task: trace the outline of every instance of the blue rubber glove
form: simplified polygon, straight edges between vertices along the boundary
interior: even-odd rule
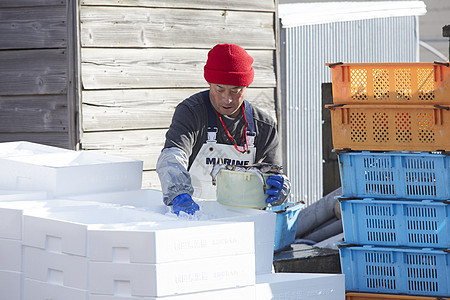
[[[193,215],[195,212],[199,210],[199,205],[193,201],[192,197],[189,194],[185,193],[177,196],[173,199],[173,213],[177,215],[178,216],[180,212],[181,211],[186,212],[185,213]]]
[[[273,188],[267,189],[266,193],[270,196],[266,199],[266,203],[271,203],[278,199],[283,187],[284,179],[282,175],[275,174],[277,175],[271,175],[265,182]]]

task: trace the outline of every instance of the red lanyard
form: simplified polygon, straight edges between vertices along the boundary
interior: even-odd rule
[[[234,144],[235,149],[240,152],[243,153],[247,152],[249,148],[247,140],[247,131],[248,123],[246,119],[244,107],[243,106],[244,104],[241,105],[243,116],[245,123],[243,135],[243,143],[242,150],[240,149],[235,140],[231,135],[224,123],[222,119],[220,114],[216,111],[217,114],[229,138]]]

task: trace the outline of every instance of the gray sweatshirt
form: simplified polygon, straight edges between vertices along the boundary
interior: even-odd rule
[[[209,90],[207,90],[193,95],[186,99],[177,106],[174,113],[170,127],[166,134],[166,139],[164,148],[158,160],[157,167],[157,171],[160,178],[165,204],[170,205],[174,197],[183,193],[187,193],[192,195],[193,191],[190,181],[190,177],[188,171],[200,149],[207,139],[208,115],[207,108],[204,101],[205,97],[209,100]],[[279,141],[275,122],[267,113],[252,105],[253,116],[256,135],[254,143],[256,150],[255,163],[264,157],[264,162],[279,165],[282,163]],[[229,132],[239,146],[242,146],[245,122],[241,110],[239,115],[233,118],[226,116],[221,116]],[[217,136],[217,142],[223,144],[228,144],[233,145],[221,123],[216,116],[218,129]]]

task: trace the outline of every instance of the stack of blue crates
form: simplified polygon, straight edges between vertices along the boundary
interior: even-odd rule
[[[379,153],[367,151],[340,153],[339,158],[343,195],[340,199],[345,243],[340,244],[340,251],[342,271],[346,276],[346,291],[404,294],[412,295],[450,296],[450,226],[449,222],[450,210],[450,156],[440,153],[414,152],[387,152]]]
[[[430,152],[430,142],[419,137],[413,147],[399,146],[399,140],[387,139],[380,142],[385,144],[373,150],[363,147],[358,148],[357,143],[369,141],[371,137],[380,136],[380,132],[391,131],[394,137],[398,124],[396,115],[403,116],[401,105],[385,105],[385,110],[398,110],[391,119],[378,123],[376,117],[384,113],[365,112],[358,102],[358,111],[352,112],[354,105],[336,104],[329,109],[341,109],[343,117],[333,121],[338,123],[345,122],[351,129],[351,145],[335,150],[338,156],[343,195],[339,199],[341,206],[342,218],[345,241],[339,245],[342,271],[345,275],[346,291],[369,293],[440,297],[450,297],[450,149],[436,149]],[[415,120],[416,114],[406,113],[408,124],[402,128],[403,136],[413,134],[409,124]],[[340,127],[333,130],[333,139],[337,138],[343,141],[347,132]],[[442,114],[440,118],[448,117],[448,107],[440,104],[436,113]],[[433,129],[432,125],[424,125],[418,112],[417,123],[412,127]],[[375,78],[383,67],[366,72]],[[363,101],[376,101],[375,96],[368,95]],[[433,141],[440,139],[449,140],[450,136],[437,137],[433,135]],[[357,86],[359,91],[366,93],[370,88]],[[445,127],[450,126],[448,120],[439,123]],[[338,79],[347,78],[351,81],[352,72],[350,68],[349,75]],[[390,81],[384,80],[386,87],[382,89],[387,91]],[[360,85],[367,84],[368,79],[359,81]],[[372,91],[378,91],[376,87],[371,87]],[[333,86],[333,95],[337,94]]]

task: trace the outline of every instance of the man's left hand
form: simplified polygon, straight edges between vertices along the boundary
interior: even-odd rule
[[[277,174],[275,175],[271,175],[265,182],[273,188],[267,189],[266,194],[270,195],[269,196],[266,200],[266,202],[270,204],[277,200],[280,195],[281,192],[283,187],[284,179],[282,175]]]

